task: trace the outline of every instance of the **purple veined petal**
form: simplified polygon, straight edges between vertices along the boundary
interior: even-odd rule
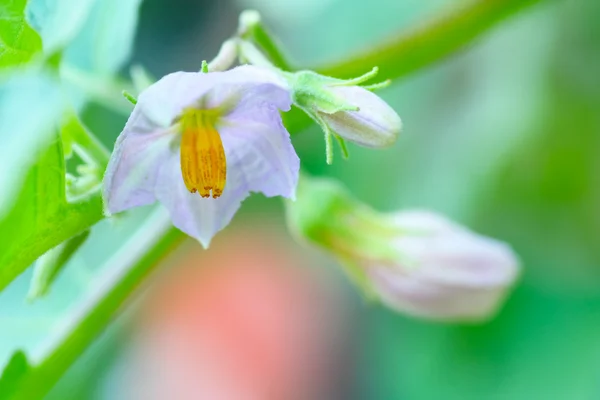
[[[395,242],[396,248],[401,249],[406,258],[417,260],[428,268],[419,268],[419,264],[414,266],[414,273],[419,274],[424,278],[446,283],[450,285],[457,284],[464,286],[490,287],[504,284],[508,285],[515,280],[518,274],[518,261],[512,251],[505,243],[473,233],[464,227],[446,218],[431,212],[412,210],[397,213],[389,217],[402,229],[414,233],[399,237]]]
[[[384,303],[396,310],[431,318],[452,320],[469,319],[481,319],[494,314],[496,310],[501,304],[509,288],[517,278],[519,269],[519,262],[512,250],[504,243],[474,233],[442,216],[433,213],[420,211],[403,211],[390,216],[396,225],[407,233],[393,239],[394,248],[403,256],[396,263],[366,262],[365,267],[374,288]]]
[[[250,120],[257,120],[257,115],[263,115],[267,117],[267,122],[272,121],[272,112],[275,108],[282,111],[286,112],[290,110],[292,102],[291,93],[284,87],[269,83],[252,86],[237,95],[237,103],[234,108],[228,114],[226,118],[233,120],[239,119]]]
[[[502,286],[508,286],[518,277],[518,261],[510,249],[505,244],[492,239],[468,233],[455,237],[442,237],[432,240],[429,249],[424,249],[420,251],[423,264],[431,266],[422,270],[422,277],[449,285],[459,285],[466,287],[488,288]],[[442,259],[444,264],[439,266]]]
[[[278,74],[268,69],[251,66],[241,66],[228,71],[203,73],[197,72],[176,72],[165,76],[140,94],[137,105],[147,117],[159,126],[168,127],[176,117],[180,115],[184,108],[196,105],[202,98],[202,106],[206,108],[216,108],[226,103],[230,100],[236,100],[244,93],[257,86],[270,85],[275,87],[286,88],[286,83]]]
[[[458,232],[468,232],[464,227],[448,219],[443,217],[436,213],[428,210],[415,209],[413,210],[402,211],[388,214],[389,220],[394,222],[399,228],[409,231],[426,234],[433,234],[437,235]]]
[[[287,81],[281,77],[281,75],[269,69],[247,65],[243,65],[232,70],[227,71],[227,80],[223,80],[220,85],[209,92],[204,100],[208,108],[218,107],[224,104],[235,102],[235,108],[229,111],[229,115],[233,112],[237,113],[247,111],[252,112],[255,108],[260,107],[264,104],[270,104],[283,111],[289,111],[292,103],[291,93]]]
[[[451,285],[438,282],[432,282],[428,279],[418,274],[405,273],[398,269],[393,269],[388,266],[369,268],[368,273],[375,288],[383,303],[400,312],[404,312],[423,317],[445,320],[451,320],[480,319],[494,313],[501,304],[506,295],[507,288],[503,286],[491,287],[466,287],[458,285]]]
[[[288,133],[283,126],[276,109],[271,109],[271,123],[257,122],[246,120],[230,121],[218,128],[224,146],[227,162],[227,180],[222,196],[217,199],[200,197],[197,193],[192,195],[186,188],[182,179],[179,157],[173,154],[165,163],[156,185],[156,197],[169,211],[174,225],[184,232],[200,241],[204,247],[208,247],[212,237],[229,223],[245,198],[252,192],[261,192],[269,197],[275,196],[294,197],[299,173],[299,160],[292,146]],[[256,115],[262,115],[258,109]]]
[[[165,166],[158,177],[155,194],[157,199],[169,212],[174,226],[198,240],[203,246],[207,248],[215,234],[228,225],[243,201],[251,192],[240,179],[239,171],[228,170],[227,184],[222,196],[216,199],[210,198],[203,198],[196,193],[190,193],[185,186],[181,173],[180,162],[178,155],[173,155],[165,161]]]
[[[336,86],[329,89],[349,104],[359,107],[359,111],[343,111],[332,114],[320,113],[321,116],[333,131],[345,139],[366,147],[386,147],[395,143],[402,126],[401,119],[397,114],[386,102],[370,91],[358,86]]]
[[[103,194],[105,209],[108,213],[117,213],[133,207],[147,205],[155,202],[154,190],[158,176],[165,160],[178,151],[174,148],[173,142],[179,138],[173,132],[153,126],[139,110],[134,110],[123,131],[117,140],[115,147],[104,176]]]
[[[300,161],[291,142],[289,134],[283,125],[278,111],[273,107],[258,107],[252,115],[245,113],[238,113],[226,119],[225,123],[218,128],[222,139],[227,158],[228,170],[240,175],[240,182],[250,190],[256,192],[261,192],[268,197],[282,196],[294,199],[296,187],[298,182]]]

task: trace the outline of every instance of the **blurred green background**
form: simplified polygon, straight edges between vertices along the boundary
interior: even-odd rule
[[[510,243],[523,260],[522,279],[496,319],[482,325],[455,325],[431,323],[399,315],[363,301],[329,259],[290,247],[300,265],[319,272],[309,279],[321,282],[335,294],[325,298],[341,314],[339,323],[330,323],[337,349],[324,353],[329,360],[327,395],[295,393],[299,399],[600,399],[600,125],[600,2],[592,0],[545,1],[505,22],[467,48],[435,66],[398,81],[380,93],[401,115],[405,128],[395,148],[379,152],[351,146],[351,160],[344,162],[338,155],[333,166],[325,166],[323,137],[314,127],[293,138],[304,168],[313,174],[339,177],[358,198],[382,210],[425,208],[439,211],[479,232]],[[257,8],[297,65],[306,67],[330,63],[459,2],[451,0],[239,0],[235,1],[145,0],[142,5],[132,62],[142,64],[157,77],[176,70],[197,70],[202,60],[212,58],[222,42],[236,29],[238,12],[246,8]],[[78,306],[78,299],[96,283],[94,267],[109,257],[142,221],[147,210],[139,210],[115,222],[105,220],[93,229],[92,238],[71,262],[46,299],[30,305],[24,301],[32,271],[26,273],[0,294],[0,360],[6,359],[15,347],[35,352],[59,329],[56,317]],[[136,305],[131,306],[82,357],[47,398],[56,399],[126,399],[129,371],[137,366],[131,353],[141,329]],[[251,237],[267,227],[283,235],[285,231],[280,200],[252,196],[228,229]],[[111,148],[127,117],[96,103],[85,108],[85,122]],[[179,266],[199,245],[189,242],[164,266],[163,277]],[[219,262],[202,263],[205,255],[194,257],[199,268],[219,269]],[[226,247],[227,236],[216,241]]]

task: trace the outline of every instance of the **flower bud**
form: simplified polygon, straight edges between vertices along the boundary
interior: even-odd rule
[[[394,245],[403,258],[391,266],[377,260],[364,262],[364,266],[372,284],[383,302],[393,309],[415,315],[437,319],[480,319],[493,314],[505,297],[506,290],[517,278],[518,262],[510,247],[498,241],[475,234],[437,214],[424,211],[406,211],[392,215],[393,223],[407,233],[393,239]]]
[[[406,211],[389,214],[381,214],[360,203],[348,195],[342,187],[330,181],[310,180],[303,178],[297,190],[297,202],[288,204],[288,219],[294,232],[303,238],[325,250],[336,258],[368,297],[377,299],[387,306],[397,311],[425,318],[450,321],[479,320],[493,315],[505,298],[506,292],[518,276],[518,260],[508,245],[476,234],[434,213],[423,211]]]
[[[379,70],[375,68],[370,72],[356,79],[342,80],[324,76],[311,71],[301,71],[287,75],[293,95],[294,104],[303,110],[320,125],[326,134],[333,134],[362,146],[378,148],[391,146],[396,140],[401,130],[401,119],[389,105],[367,88],[357,85],[374,77]],[[382,85],[375,85],[375,87],[384,87],[387,82]]]
[[[220,71],[224,71],[230,68],[235,62],[238,55],[238,46],[235,40],[229,39],[223,43],[217,55],[207,66],[208,71],[213,72]]]
[[[330,91],[336,96],[357,107],[358,111],[340,111],[330,114],[320,111],[320,116],[333,132],[345,139],[365,147],[381,148],[393,145],[397,139],[401,129],[401,119],[391,107],[379,97],[370,91],[358,86],[342,87],[331,87]]]

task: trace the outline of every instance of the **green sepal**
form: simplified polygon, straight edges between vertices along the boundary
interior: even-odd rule
[[[137,99],[131,94],[125,90],[124,91],[123,89],[122,94],[131,104],[136,105],[137,103]]]
[[[394,247],[394,240],[406,232],[395,226],[387,215],[381,214],[355,199],[340,183],[334,180],[310,178],[304,174],[300,178],[296,193],[296,200],[286,202],[286,213],[288,225],[292,233],[301,240],[306,241],[326,251],[337,259],[353,282],[359,286],[366,298],[373,298],[373,293],[363,264],[371,262],[382,263],[394,263],[403,257]]]
[[[340,147],[340,149],[342,153],[343,158],[347,160],[349,157],[349,151],[346,142],[340,135],[336,134],[334,136],[336,139]]]
[[[377,83],[369,85],[361,86],[365,89],[370,91],[374,91],[386,88],[390,86],[392,82],[390,79],[387,79],[387,80]]]
[[[334,94],[327,86],[339,85],[339,80],[321,75],[311,71],[299,71],[295,73],[287,73],[286,76],[292,89],[292,97],[294,104],[301,108],[312,110],[328,114],[332,114],[343,111],[358,111],[359,108],[347,102],[342,98]]]

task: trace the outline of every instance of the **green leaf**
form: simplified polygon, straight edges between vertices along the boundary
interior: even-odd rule
[[[3,216],[21,187],[24,176],[29,167],[34,164],[41,149],[49,145],[63,109],[63,99],[58,82],[52,77],[46,74],[27,71],[25,73],[13,74],[0,78],[0,144],[0,158],[4,166],[0,169],[0,218]]]
[[[129,115],[132,109],[131,105],[121,97],[122,89],[134,94],[131,83],[116,79],[115,74],[129,59],[133,44],[137,24],[138,10],[141,0],[96,0],[83,29],[66,49],[61,67],[61,77],[66,88],[78,107],[87,101],[92,100],[121,114]]]
[[[24,15],[24,11],[27,1],[25,0],[5,0],[0,3],[0,68],[3,67],[19,65],[28,62],[34,54],[40,51],[42,47],[40,36],[26,23]]]
[[[56,135],[53,143],[45,150],[37,162],[30,170],[25,179],[24,185],[13,208],[0,222],[0,240],[3,244],[3,250],[0,254],[0,289],[8,283],[37,258],[40,254],[31,253],[31,246],[37,246],[36,239],[38,235],[52,218],[56,214],[66,205],[64,159],[58,137]]]
[[[95,0],[30,0],[27,6],[26,12],[27,20],[30,24],[40,35],[43,41],[44,52],[48,54],[61,50],[71,42],[80,31],[87,19],[90,10],[93,5]]]
[[[66,317],[62,326],[69,327],[59,334],[53,343],[48,343],[47,350],[31,368],[21,375],[12,374],[11,377],[19,377],[18,390],[13,392],[11,400],[28,400],[42,398],[55,384],[65,372],[80,356],[114,318],[123,306],[167,252],[171,251],[178,242],[185,238],[184,234],[172,226],[169,216],[164,210],[159,208],[152,213],[129,240],[106,262],[107,268],[102,267],[105,273],[97,278],[97,282],[79,307]],[[0,385],[0,400],[4,400],[2,394]],[[23,369],[13,368],[19,371]]]
[[[0,219],[0,242],[3,246],[0,256],[0,291],[44,253],[70,238],[86,230],[102,218],[102,200],[99,186],[92,191],[79,197],[76,201],[68,202],[65,187],[65,162],[60,138],[55,134],[53,141],[29,171],[15,205],[5,217]],[[81,137],[84,128],[70,119],[64,128],[73,130],[72,137]]]
[[[129,59],[133,45],[138,17],[138,9],[142,0],[97,0],[92,8],[85,26],[66,51],[65,61],[77,68],[106,75],[110,75],[118,71]]]
[[[141,0],[30,0],[26,11],[27,19],[31,25],[42,37],[44,50],[48,55],[60,50],[66,49],[66,62],[81,69],[110,74],[118,70],[128,59],[132,49],[135,32],[137,25],[138,11]]]
[[[17,390],[23,378],[31,371],[31,367],[24,352],[20,350],[15,352],[3,370],[0,376],[0,400],[8,400]]]

